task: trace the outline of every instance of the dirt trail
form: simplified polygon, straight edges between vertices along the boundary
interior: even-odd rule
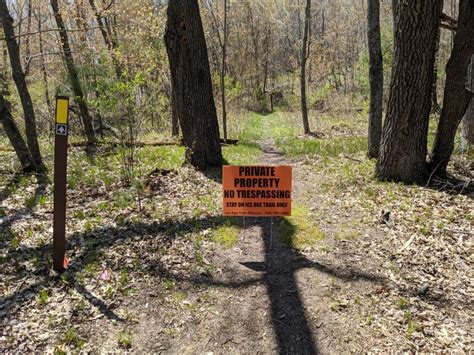
[[[134,343],[134,351],[156,351],[168,353],[229,353],[289,353],[306,354],[363,351],[368,344],[361,341],[358,331],[359,319],[354,319],[351,313],[341,315],[330,308],[334,293],[343,287],[354,292],[372,293],[374,275],[352,271],[337,260],[341,255],[333,255],[323,261],[312,255],[295,251],[281,244],[277,236],[277,218],[246,218],[236,246],[231,249],[219,248],[207,257],[212,265],[216,266],[217,272],[213,273],[212,284],[186,290],[199,306],[180,311],[181,324],[172,331],[164,330],[161,303],[156,306],[156,316],[151,311],[137,326],[134,332],[138,337]],[[272,141],[263,141],[261,145],[263,152],[261,163],[269,165],[293,164],[277,150]],[[307,174],[300,164],[294,166],[294,200],[298,203],[307,192],[300,176]],[[154,309],[152,304],[148,309]]]

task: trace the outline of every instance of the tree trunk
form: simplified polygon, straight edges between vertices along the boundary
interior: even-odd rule
[[[10,142],[13,147],[22,167],[22,171],[26,172],[35,170],[33,162],[28,148],[12,116],[9,101],[8,103],[1,92],[0,94],[0,120],[2,124],[4,130]]]
[[[75,98],[77,100],[87,139],[89,146],[94,144],[96,140],[91,116],[90,115],[83,90],[81,85],[76,67],[74,61],[69,42],[67,31],[61,15],[59,11],[58,0],[52,0],[50,1],[53,11],[55,20],[57,25],[60,30],[59,32],[65,61]]]
[[[4,61],[4,67],[0,73],[0,121],[9,140],[14,149],[24,172],[33,171],[35,166],[28,147],[21,134],[11,114],[11,106],[6,98],[8,95],[8,87],[6,84],[6,61]]]
[[[15,82],[20,98],[22,104],[24,115],[26,136],[29,150],[34,161],[35,167],[37,171],[42,171],[44,168],[41,154],[37,136],[36,121],[32,100],[27,86],[24,73],[22,68],[18,43],[17,42],[13,25],[13,20],[9,13],[6,0],[0,0],[0,14],[11,65],[13,78]]]
[[[48,77],[44,53],[43,37],[42,30],[42,19],[40,11],[38,17],[38,36],[39,48],[41,56],[41,69],[43,80],[45,101],[48,108],[48,114],[52,114],[53,110],[52,109],[52,105],[50,97],[49,88]]]
[[[29,33],[31,32],[32,16],[32,0],[28,0],[27,5],[27,25],[26,32]],[[25,43],[25,63],[29,63],[31,53],[30,48],[30,36],[26,36]],[[29,66],[30,65],[25,65],[25,76],[28,76]]]
[[[210,166],[220,166],[222,162],[222,155],[219,137],[219,129],[212,87],[209,62],[203,28],[201,20],[198,2],[194,0],[170,0],[167,12],[167,22],[165,40],[171,72],[173,96],[177,116],[181,126],[186,152],[186,160],[192,165],[199,169],[204,169]]]
[[[123,75],[122,67],[116,53],[117,46],[117,42],[110,38],[110,36],[106,29],[103,18],[99,12],[95,4],[95,0],[89,0],[89,3],[94,13],[102,36],[105,44],[110,53],[115,70],[117,79],[121,79]]]
[[[306,73],[306,65],[309,54],[308,53],[308,47],[310,27],[311,13],[311,0],[307,0],[305,10],[305,20],[303,37],[301,53],[301,71],[300,76],[301,98],[301,104],[302,116],[303,122],[304,134],[311,134],[309,123],[307,101],[307,97],[306,90],[307,86]]]
[[[368,150],[368,158],[377,158],[379,153],[382,130],[383,100],[383,60],[381,44],[380,23],[380,4],[379,0],[368,0],[368,37],[369,59],[370,102],[369,117]]]
[[[464,117],[463,130],[463,138],[465,142],[468,147],[474,147],[474,97],[471,97],[470,103],[468,108]],[[468,76],[468,89],[474,94],[474,56],[472,56]]]
[[[223,31],[222,54],[222,63],[220,77],[221,96],[222,114],[224,141],[227,142],[227,116],[226,105],[225,84],[226,66],[227,44],[227,0],[224,0],[224,27]]]
[[[426,181],[428,175],[428,170],[426,164],[428,127],[431,104],[431,88],[433,80],[433,72],[435,56],[436,38],[442,6],[442,0],[411,0],[398,3],[392,75],[386,121],[384,127],[381,148],[376,170],[379,180],[398,181],[409,183]]]
[[[474,50],[474,0],[461,0],[459,4],[459,9],[458,26],[454,40],[454,47],[450,58],[446,67],[446,82],[444,96],[443,106],[438,126],[430,165],[430,169],[440,176],[445,176],[447,167],[453,151],[455,138],[457,129],[468,107],[472,94],[467,90],[466,85],[467,72]]]

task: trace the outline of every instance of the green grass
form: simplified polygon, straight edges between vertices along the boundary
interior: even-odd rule
[[[120,347],[125,349],[129,349],[132,347],[133,337],[131,333],[131,332],[126,331],[122,331],[118,333],[117,338],[117,342]]]
[[[78,334],[76,330],[73,328],[68,328],[64,336],[65,340],[65,342],[69,345],[71,345],[76,347],[80,349],[84,346],[85,342]]]
[[[337,137],[335,138],[326,139],[304,138],[305,139],[297,138],[284,138],[276,140],[277,147],[290,157],[296,157],[304,155],[317,155],[325,157],[335,157],[344,154],[352,154],[366,151],[367,147],[367,137]]]
[[[223,147],[223,157],[227,164],[232,165],[238,165],[255,164],[259,162],[261,154],[260,148],[258,144],[252,143],[240,143],[236,145],[229,146]]]
[[[244,115],[240,115],[236,117],[230,121],[230,129],[232,137],[237,137],[240,143],[254,143],[259,140],[266,137],[269,133],[265,131],[264,120],[269,118],[268,116],[264,116],[256,113],[247,113]]]
[[[240,229],[237,225],[233,224],[228,220],[224,225],[218,226],[214,231],[212,237],[212,241],[228,248],[232,247],[237,244],[240,231]]]
[[[319,228],[311,217],[310,212],[306,207],[298,205],[293,205],[292,212],[292,216],[283,218],[278,222],[277,229],[278,238],[283,244],[294,249],[300,250],[314,246],[325,237],[323,232]]]
[[[49,297],[49,290],[45,288],[41,290],[40,291],[38,294],[38,304],[41,306],[43,306],[47,304]]]

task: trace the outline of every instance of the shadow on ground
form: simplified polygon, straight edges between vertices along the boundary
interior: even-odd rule
[[[72,256],[69,269],[62,275],[54,275],[50,274],[51,244],[37,247],[21,247],[11,250],[7,247],[7,240],[1,240],[0,246],[7,252],[1,261],[4,267],[0,270],[0,277],[8,282],[27,285],[12,294],[0,296],[0,316],[9,316],[38,294],[42,288],[58,284],[66,279],[64,289],[74,288],[110,320],[124,322],[123,318],[115,313],[112,305],[91,294],[76,277],[79,272],[84,269],[87,259],[102,249],[107,249],[116,244],[132,242],[136,239],[145,244],[149,240],[167,247],[182,234],[195,233],[205,229],[214,228],[229,222],[223,217],[207,217],[179,220],[171,219],[145,224],[129,224],[122,227],[105,227],[83,233],[74,233],[68,238],[69,250],[68,254]],[[158,263],[150,265],[144,272],[162,279],[174,279],[178,282],[205,287],[222,287],[236,289],[241,289],[261,283],[266,287],[271,309],[272,326],[278,343],[278,352],[283,353],[313,354],[319,352],[314,335],[316,330],[311,328],[299,290],[296,279],[296,272],[301,269],[311,269],[347,281],[355,281],[362,280],[389,286],[390,281],[383,277],[353,268],[341,268],[311,260],[297,251],[285,246],[270,235],[270,221],[264,218],[254,218],[251,225],[261,227],[265,251],[265,261],[241,263],[246,267],[262,273],[262,277],[252,278],[237,282],[220,282],[207,275],[175,275]],[[425,295],[420,297],[439,307],[443,307],[443,300]],[[40,260],[39,267],[33,272],[27,269],[25,261]],[[209,178],[220,181],[219,170],[208,171]],[[290,235],[294,236],[297,226],[291,226]],[[8,231],[9,225],[2,225],[0,231]],[[28,278],[37,280],[29,284],[25,282]],[[398,290],[402,294],[408,294],[407,290]]]
[[[255,218],[252,225],[261,227],[265,251],[265,262],[245,263],[244,266],[263,273],[262,277],[252,278],[238,282],[219,282],[209,276],[195,275],[175,275],[158,263],[150,266],[144,272],[162,279],[174,279],[178,282],[205,287],[223,287],[240,289],[259,284],[265,284],[271,307],[272,323],[278,344],[280,353],[317,353],[317,346],[297,285],[295,274],[299,269],[308,268],[348,281],[366,280],[371,282],[383,284],[389,282],[384,278],[353,268],[340,269],[334,266],[310,260],[300,253],[284,246],[275,239],[271,242],[269,220],[264,218]],[[21,248],[7,253],[4,263],[15,263],[15,276],[9,275],[9,282],[19,283],[31,275],[31,271],[26,270],[22,263],[36,257],[42,260],[42,268],[38,268],[35,273],[35,282],[10,295],[0,297],[0,312],[7,315],[10,311],[14,311],[37,294],[42,288],[57,284],[63,279],[68,280],[64,288],[73,287],[110,320],[123,321],[106,302],[94,296],[76,279],[76,275],[84,268],[87,258],[101,250],[119,243],[127,243],[138,239],[142,243],[159,239],[162,246],[169,246],[180,235],[215,227],[226,223],[226,219],[220,217],[192,218],[178,222],[171,220],[146,224],[131,224],[120,228],[112,227],[101,228],[91,232],[72,234],[68,240],[69,245],[73,245],[68,254],[73,255],[69,269],[61,276],[50,276],[51,244],[34,248]],[[6,279],[8,268],[2,268],[1,277]]]

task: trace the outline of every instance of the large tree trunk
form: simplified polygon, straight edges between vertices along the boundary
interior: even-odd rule
[[[369,116],[368,151],[369,158],[378,158],[382,131],[383,99],[383,58],[381,45],[380,22],[380,4],[379,0],[368,0],[368,36],[369,58],[370,103]]]
[[[464,141],[468,147],[474,147],[474,96],[470,99],[470,103],[463,120],[463,137]],[[472,56],[468,76],[468,89],[474,94],[474,56]]]
[[[435,56],[436,38],[442,6],[442,0],[406,0],[399,3],[397,11],[394,56],[389,99],[379,158],[376,171],[380,180],[399,181],[409,183],[424,181],[428,176],[428,170],[426,166],[428,123],[431,106],[431,88],[433,80],[433,72]]]
[[[311,12],[311,0],[306,0],[304,29],[302,45],[300,62],[301,66],[300,81],[301,95],[301,106],[302,116],[303,122],[304,134],[311,134],[308,115],[307,97],[306,90],[307,86],[306,73],[306,65],[308,57],[308,48],[310,28]]]
[[[472,94],[467,90],[466,85],[467,72],[474,50],[474,0],[461,0],[459,4],[459,9],[458,26],[454,40],[454,47],[450,58],[446,67],[446,82],[444,96],[443,106],[438,126],[430,165],[430,169],[438,175],[442,176],[446,176],[446,170],[454,148],[454,142],[457,129],[468,107]]]
[[[165,36],[165,40],[171,72],[173,96],[176,113],[182,129],[184,143],[186,148],[186,160],[192,165],[200,169],[204,169],[210,166],[219,166],[223,163],[219,137],[219,129],[213,93],[208,56],[200,14],[198,2],[194,0],[170,0],[167,12],[167,24]]]
[[[83,90],[79,78],[73,57],[69,42],[69,40],[65,25],[60,12],[57,0],[52,0],[50,1],[53,11],[55,20],[57,25],[60,30],[59,32],[65,61],[72,87],[76,99],[78,104],[87,140],[90,145],[95,143],[96,140],[91,116],[90,115]]]
[[[26,136],[29,150],[34,161],[36,171],[42,171],[44,168],[38,140],[36,125],[36,120],[32,101],[26,82],[21,63],[19,47],[15,35],[13,24],[13,20],[9,13],[6,2],[5,0],[0,0],[0,14],[11,65],[13,78],[15,82],[20,98],[22,104],[24,115]]]

